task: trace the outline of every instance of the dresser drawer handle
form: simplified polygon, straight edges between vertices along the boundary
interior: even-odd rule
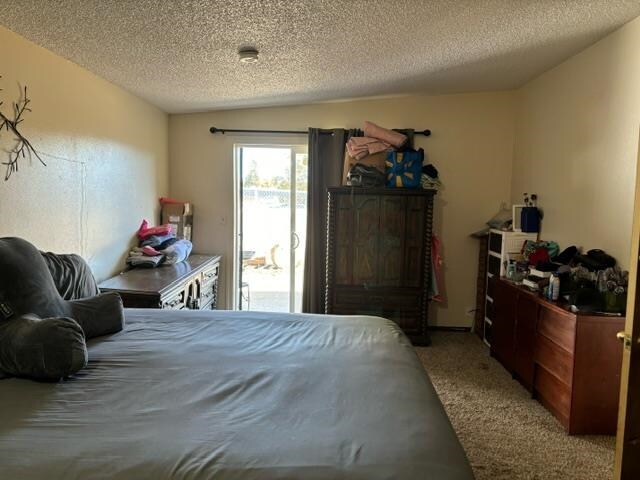
[[[173,300],[173,301],[166,304],[167,307],[172,308],[180,304],[181,303],[181,299],[178,298],[178,299]]]

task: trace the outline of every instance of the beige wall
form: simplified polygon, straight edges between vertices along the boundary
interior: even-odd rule
[[[23,236],[42,249],[80,253],[88,260],[96,276],[101,279],[124,267],[124,257],[143,216],[155,221],[157,197],[168,192],[168,118],[166,114],[108,82],[32,43],[0,26],[0,99],[6,103],[1,107],[6,114],[10,112],[10,103],[19,95],[19,84],[28,86],[33,112],[26,115],[22,129],[40,153],[48,166],[22,161],[19,172],[8,181],[0,183],[0,236]],[[0,148],[11,148],[9,133],[3,131],[0,135]]]
[[[640,19],[636,19],[591,47],[525,85],[518,93],[518,110],[511,193],[513,201],[520,203],[522,192],[537,192],[545,214],[542,229],[542,238],[558,241],[562,248],[574,244],[587,248],[603,248],[614,256],[626,268],[629,262],[640,110]]]
[[[468,235],[482,226],[497,210],[501,202],[510,199],[511,164],[513,149],[513,129],[514,101],[512,92],[435,96],[417,96],[388,99],[306,105],[297,107],[236,110],[170,116],[169,128],[171,195],[190,200],[195,204],[194,235],[195,250],[208,253],[220,253],[224,255],[225,284],[221,293],[223,305],[230,306],[231,260],[233,249],[233,143],[261,143],[275,140],[252,136],[210,135],[209,127],[264,129],[305,129],[309,126],[326,128],[335,127],[360,127],[365,119],[390,127],[430,128],[434,131],[431,138],[416,137],[416,146],[425,148],[428,161],[434,163],[440,171],[445,187],[437,197],[435,229],[443,240],[448,303],[434,308],[435,324],[445,326],[471,326],[472,319],[465,315],[465,309],[475,305],[475,283],[477,264],[477,244]],[[306,143],[305,136],[278,141]]]
[[[445,326],[469,326],[472,320],[464,311],[474,305],[477,245],[467,234],[481,227],[504,199],[519,202],[523,191],[538,193],[545,212],[542,237],[559,241],[562,247],[575,243],[586,248],[602,247],[618,258],[623,267],[628,265],[640,108],[640,55],[640,18],[514,92],[408,97],[316,104],[294,107],[235,110],[170,116],[106,81],[0,27],[1,97],[5,111],[19,93],[19,84],[28,85],[33,109],[22,126],[49,166],[23,161],[20,172],[0,186],[0,235],[18,235],[29,239],[41,248],[62,252],[78,252],[88,259],[99,280],[123,267],[123,260],[141,218],[156,219],[158,195],[167,194],[171,170],[171,195],[191,200],[196,206],[194,247],[201,252],[222,253],[225,258],[221,305],[230,306],[233,241],[233,143],[305,143],[305,137],[211,136],[209,126],[233,128],[304,129],[308,127],[358,127],[366,119],[391,127],[432,128],[432,138],[417,137],[416,146],[425,148],[428,160],[438,166],[446,187],[437,196],[435,230],[443,238],[447,303],[434,308],[434,324]],[[0,136],[1,149],[12,145],[5,131]]]

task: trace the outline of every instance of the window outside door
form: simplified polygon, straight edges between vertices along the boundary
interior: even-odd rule
[[[307,195],[307,171],[308,159],[306,146],[262,145],[235,145],[236,173],[236,258],[235,267],[237,291],[235,297],[235,308],[242,310],[288,312],[301,312],[306,229]]]

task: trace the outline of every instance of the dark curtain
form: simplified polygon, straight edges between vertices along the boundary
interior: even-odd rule
[[[341,185],[345,146],[348,139],[359,134],[358,130],[333,129],[329,130],[310,128],[308,139],[308,179],[307,224],[304,277],[302,304],[302,311],[306,313],[324,313],[325,275],[326,230],[327,198],[327,187]]]
[[[307,224],[304,278],[303,288],[302,311],[306,313],[324,313],[326,236],[327,188],[331,186],[337,186],[341,184],[346,141],[353,136],[362,136],[362,131],[357,129],[333,129],[329,130],[310,128],[308,139],[308,179]],[[409,137],[406,148],[413,148],[414,138],[414,129],[396,129]]]

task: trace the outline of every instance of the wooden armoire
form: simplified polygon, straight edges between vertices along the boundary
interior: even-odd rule
[[[328,201],[325,312],[331,314],[360,314],[381,316],[395,321],[416,345],[429,345],[428,320],[429,286],[431,279],[431,246],[434,190],[389,188],[333,187],[328,189]]]

